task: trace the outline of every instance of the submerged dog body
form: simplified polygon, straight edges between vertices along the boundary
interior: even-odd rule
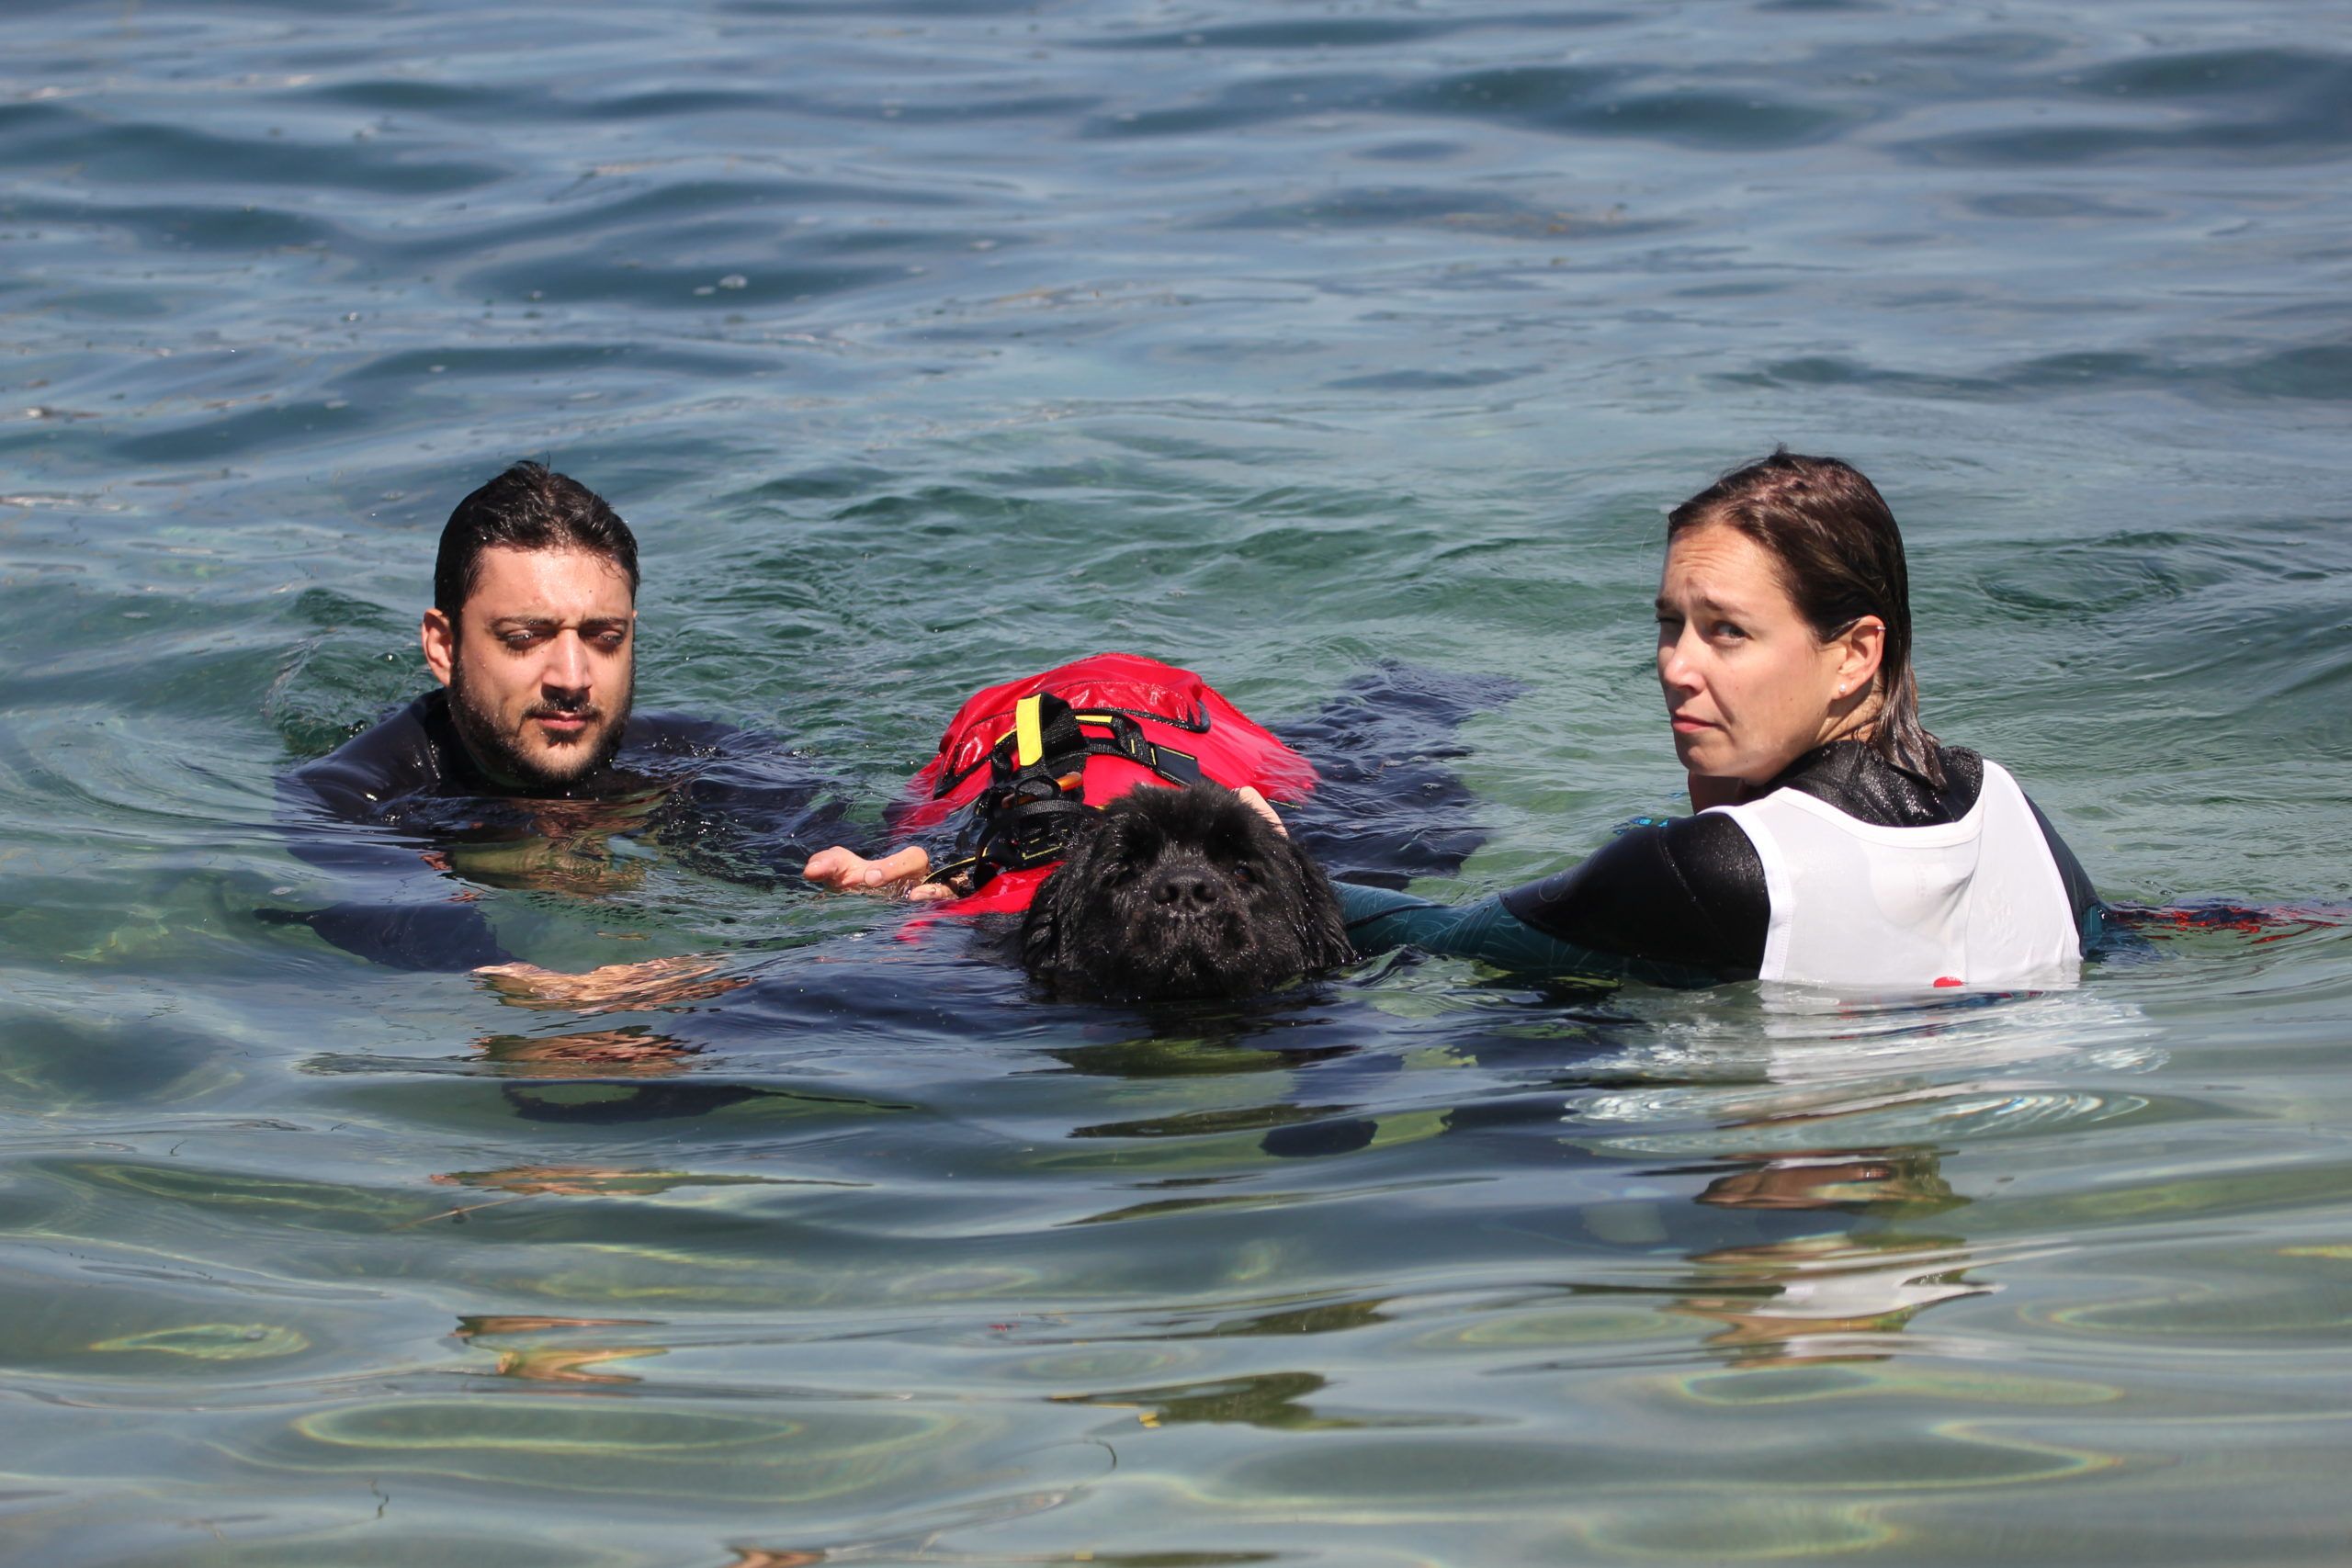
[[[1450,736],[1464,717],[1515,695],[1518,682],[1385,666],[1354,679],[1296,730],[1317,756],[1252,720],[1195,673],[1135,654],[1103,653],[973,694],[950,721],[934,755],[886,819],[905,845],[874,862],[838,848],[811,858],[807,874],[818,885],[842,890],[902,890],[944,915],[975,919],[1050,993],[1099,999],[1238,998],[1353,960],[1330,882],[1308,849],[1340,856],[1348,880],[1400,887],[1414,877],[1452,874],[1483,836],[1465,815],[1470,793],[1442,764],[1461,752]],[[1299,843],[1235,792],[1295,807]]]
[[[1111,801],[1070,835],[1062,863],[1038,886],[1023,920],[1019,955],[1031,977],[1058,997],[1101,1002],[1239,998],[1353,960],[1335,894],[1322,868],[1265,816],[1222,785],[1203,782],[1178,790],[1141,784]]]

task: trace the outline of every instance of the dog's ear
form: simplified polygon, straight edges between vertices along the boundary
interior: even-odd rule
[[[1047,982],[1052,975],[1059,947],[1062,911],[1057,908],[1056,883],[1066,881],[1059,867],[1036,888],[1023,919],[1020,933],[1020,964],[1034,981]]]
[[[1075,827],[1065,845],[1065,858],[1035,888],[1021,928],[1020,962],[1032,979],[1049,986],[1061,976],[1069,956],[1069,937],[1077,931],[1095,857],[1090,851],[1099,837],[1100,817],[1093,817]]]
[[[1285,838],[1279,841],[1296,869],[1299,890],[1298,928],[1306,967],[1312,973],[1353,963],[1358,957],[1347,934],[1344,917],[1328,874],[1311,854],[1295,841]]]

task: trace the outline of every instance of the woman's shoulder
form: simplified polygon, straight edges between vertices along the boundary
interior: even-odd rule
[[[1771,790],[1790,789],[1818,800],[1863,823],[1886,827],[1928,827],[1961,821],[1973,808],[1983,789],[1985,761],[1980,753],[1963,747],[1936,747],[1937,774],[1896,762],[1865,741],[1844,740],[1819,747],[1801,757],[1771,784]]]
[[[2051,859],[2079,925],[2100,905],[2093,883],[2051,820],[2008,773],[1971,748],[1939,745],[1936,750],[1941,782],[1894,762],[1863,742],[1845,741],[1820,748],[1800,759],[1772,787],[1792,789],[1826,803],[1859,821],[1885,827],[1927,827],[1961,821],[1974,808],[1984,790],[1988,769],[2006,781],[2000,787],[2021,802]]]

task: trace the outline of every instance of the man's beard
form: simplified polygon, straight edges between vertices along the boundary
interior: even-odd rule
[[[587,781],[608,766],[621,745],[633,698],[633,682],[621,688],[618,701],[610,711],[589,704],[569,707],[542,699],[526,709],[514,728],[503,728],[497,716],[477,701],[466,683],[464,662],[453,662],[447,688],[450,716],[461,739],[476,765],[494,778],[530,794],[561,795]],[[525,750],[522,728],[537,718],[560,716],[584,718],[593,727],[569,744],[537,755]]]

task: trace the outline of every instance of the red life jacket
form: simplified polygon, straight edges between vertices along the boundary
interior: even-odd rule
[[[1201,777],[1234,789],[1250,785],[1271,798],[1296,802],[1311,794],[1317,777],[1310,761],[1240,712],[1196,674],[1135,654],[1102,653],[1043,673],[981,691],[968,699],[947,727],[936,756],[909,784],[913,804],[898,819],[904,831],[921,832],[977,804],[1001,824],[1027,811],[1067,812],[1099,807],[1143,784],[1170,787]],[[974,894],[936,908],[940,913],[967,914],[1024,909],[1055,863],[1025,863],[1016,849]],[[980,837],[993,824],[977,822]]]

